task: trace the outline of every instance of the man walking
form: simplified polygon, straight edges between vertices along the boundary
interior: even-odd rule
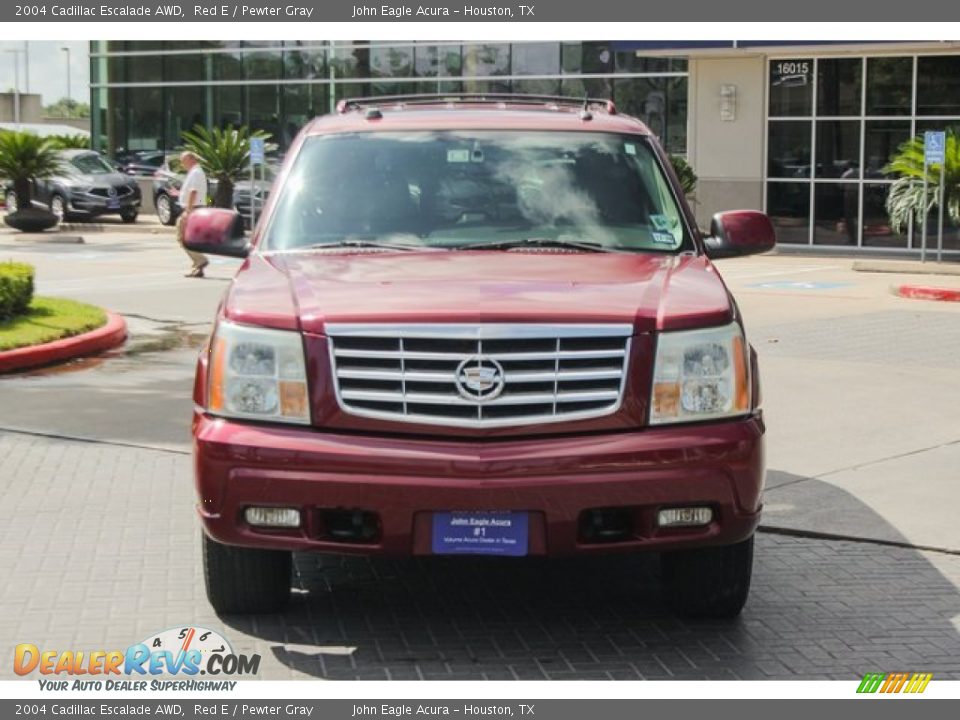
[[[184,246],[185,225],[188,217],[194,209],[205,206],[208,188],[205,174],[199,163],[199,159],[193,152],[185,151],[180,155],[180,161],[187,173],[180,189],[178,200],[180,211],[176,228],[178,241],[192,262],[192,268],[184,277],[204,278],[204,268],[210,263],[203,254],[191,251]]]

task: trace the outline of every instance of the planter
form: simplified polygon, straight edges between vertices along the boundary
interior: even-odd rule
[[[20,209],[13,213],[7,214],[4,218],[4,222],[9,226],[23,232],[42,232],[57,225],[59,221],[57,217],[48,211],[32,207]]]

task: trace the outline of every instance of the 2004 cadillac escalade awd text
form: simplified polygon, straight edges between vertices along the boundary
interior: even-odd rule
[[[772,224],[759,212],[739,211],[715,215],[708,237],[699,232],[666,156],[647,128],[606,101],[461,95],[396,97],[341,102],[337,113],[313,121],[297,137],[249,244],[236,212],[198,209],[186,221],[186,245],[196,251],[246,257],[222,302],[211,338],[199,361],[195,389],[195,466],[208,598],[219,613],[279,610],[290,595],[292,551],[409,555],[468,554],[511,556],[660,551],[666,595],[679,613],[718,617],[736,616],[747,598],[764,478],[763,427],[755,353],[746,341],[741,316],[711,259],[767,251],[775,245]]]

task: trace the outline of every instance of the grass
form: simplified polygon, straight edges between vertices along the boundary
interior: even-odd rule
[[[48,297],[34,297],[26,313],[4,322],[0,322],[0,352],[28,346],[37,345],[80,334],[97,328],[106,324],[107,318],[105,311],[97,307],[75,301]]]

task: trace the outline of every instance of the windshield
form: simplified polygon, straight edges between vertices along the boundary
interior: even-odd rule
[[[603,249],[674,252],[690,245],[676,200],[649,144],[639,136],[573,132],[466,131],[366,133],[308,137],[284,185],[268,228],[264,249],[286,250],[358,239],[452,249],[526,241],[598,243]]]
[[[115,170],[105,159],[98,155],[94,154],[86,154],[76,156],[69,161],[72,168],[83,174],[103,174],[115,172]]]

